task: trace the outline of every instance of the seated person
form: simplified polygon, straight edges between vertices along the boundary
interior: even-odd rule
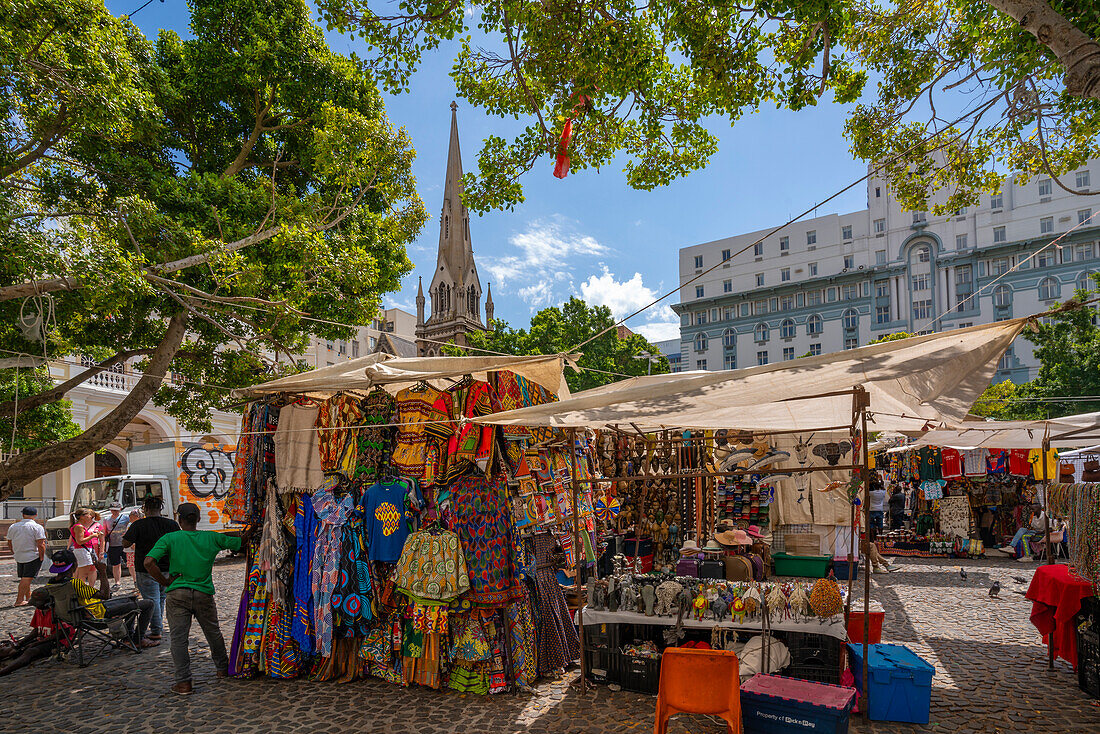
[[[1033,507],[1029,522],[1023,527],[1019,528],[1010,543],[1011,550],[1011,554],[1020,559],[1023,555],[1023,541],[1025,537],[1032,541],[1042,538],[1046,530],[1046,518],[1045,514],[1038,505]]]
[[[62,647],[67,647],[73,633],[72,627],[54,618],[50,603],[52,598],[45,589],[39,588],[31,594],[29,602],[36,609],[31,621],[32,631],[23,638],[0,642],[0,676],[4,676],[37,660],[48,657],[55,648],[55,636],[59,636]]]
[[[153,606],[150,600],[129,597],[111,598],[109,583],[105,568],[101,564],[97,566],[99,575],[100,586],[99,591],[82,580],[74,578],[76,567],[76,558],[72,550],[64,549],[53,552],[51,558],[53,562],[49,572],[56,574],[45,587],[48,592],[50,586],[61,584],[71,584],[77,598],[84,607],[83,612],[98,620],[120,617],[136,609],[139,610],[138,618],[128,631],[130,637],[134,644],[142,648],[156,647],[160,642],[144,638],[152,613]]]

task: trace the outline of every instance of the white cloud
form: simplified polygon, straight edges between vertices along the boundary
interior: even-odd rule
[[[533,308],[548,305],[556,301],[557,287],[568,283],[572,279],[573,267],[571,261],[583,256],[598,257],[609,253],[609,249],[592,237],[573,232],[562,217],[552,221],[538,220],[530,223],[525,231],[513,235],[509,240],[515,252],[483,262],[483,267],[499,286],[517,286],[517,295]]]
[[[604,305],[609,308],[616,319],[622,319],[653,302],[660,294],[644,284],[642,275],[636,271],[629,279],[621,281],[604,265],[601,275],[590,275],[588,279],[580,284],[581,297],[590,305]],[[680,319],[667,304],[662,302],[647,309],[627,322],[628,327],[652,341],[660,341],[679,337]]]

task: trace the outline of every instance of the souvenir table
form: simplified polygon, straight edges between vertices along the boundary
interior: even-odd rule
[[[1094,595],[1092,585],[1087,581],[1073,574],[1068,566],[1060,564],[1051,564],[1038,567],[1026,593],[1026,598],[1034,602],[1030,618],[1031,622],[1044,635],[1044,641],[1052,647],[1054,656],[1064,659],[1076,668],[1077,654],[1074,618],[1080,609],[1082,599]]]
[[[796,620],[792,619],[774,620],[769,623],[769,630],[776,631],[827,635],[843,641],[847,639],[843,615],[838,615],[825,619],[814,617]],[[600,610],[591,610],[586,607],[581,610],[580,623],[582,627],[591,624],[636,624],[672,626],[677,622],[677,616],[648,616],[642,613]],[[685,615],[683,622],[684,628],[701,629],[709,629],[716,627],[748,632],[761,633],[761,620],[756,620],[739,623],[729,619],[719,622],[713,619],[696,620]]]

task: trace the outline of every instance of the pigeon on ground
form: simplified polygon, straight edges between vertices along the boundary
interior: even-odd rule
[[[968,577],[966,572],[964,568],[960,567],[959,572],[961,579],[966,580]]]
[[[989,591],[989,596],[992,598],[997,598],[1001,587],[999,581],[994,581]]]
[[[1012,578],[1015,583],[1022,584],[1027,583],[1026,579],[1021,577],[1013,576]]]

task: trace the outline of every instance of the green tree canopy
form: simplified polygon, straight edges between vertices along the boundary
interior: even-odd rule
[[[81,428],[71,420],[71,403],[66,400],[60,400],[10,414],[0,416],[0,454],[25,451],[49,445],[57,441],[71,438],[79,434]],[[40,393],[54,385],[46,369],[0,369],[0,402],[14,401]]]
[[[668,363],[656,347],[639,334],[619,335],[610,309],[605,306],[590,307],[581,299],[572,296],[562,307],[550,307],[539,311],[532,318],[528,329],[509,327],[504,321],[495,320],[492,331],[469,334],[470,354],[478,354],[480,350],[519,356],[528,355],[568,353],[578,345],[606,330],[611,329],[584,346],[578,365],[585,369],[578,374],[567,368],[566,379],[571,391],[575,392],[617,381],[626,376],[645,375],[650,368],[646,358],[636,358],[645,353],[658,357],[652,364],[652,374],[660,374],[669,372]],[[459,348],[447,348],[454,353],[462,353]]]
[[[318,0],[318,8],[332,28],[361,36],[371,49],[364,59],[394,91],[404,90],[422,55],[447,39],[461,39],[452,74],[461,95],[490,114],[524,121],[526,127],[511,140],[490,135],[479,154],[477,174],[467,174],[466,199],[471,208],[509,207],[524,199],[519,177],[556,154],[565,118],[576,118],[569,150],[573,170],[604,167],[622,159],[628,184],[649,190],[704,166],[717,149],[717,139],[705,126],[709,115],[734,121],[767,105],[799,111],[824,99],[853,105],[847,129],[854,154],[883,164],[899,198],[910,208],[948,211],[976,202],[979,192],[999,189],[1006,166],[1028,177],[1040,171],[1058,177],[1097,153],[1100,122],[1100,15],[1093,0],[844,0],[653,0],[643,3],[626,0],[408,0],[397,5],[368,0]]]
[[[42,391],[19,409],[52,404],[94,373],[125,360],[144,359],[144,375],[120,405],[86,432],[0,463],[0,496],[27,480],[70,464],[107,444],[152,396],[191,430],[206,430],[210,407],[229,403],[227,390],[278,371],[273,358],[302,352],[311,334],[329,338],[349,337],[351,330],[312,319],[365,324],[376,315],[382,293],[394,290],[411,266],[404,249],[427,220],[410,171],[414,153],[405,132],[391,127],[372,78],[354,59],[331,52],[303,0],[191,0],[191,38],[164,31],[151,43],[126,19],[113,17],[99,0],[13,0],[0,20],[0,75],[4,109],[0,155],[0,324],[14,325],[20,314],[45,316],[42,329],[0,328],[0,348],[13,353],[88,356],[99,363],[63,385]],[[0,416],[13,415],[17,406],[5,400]]]

